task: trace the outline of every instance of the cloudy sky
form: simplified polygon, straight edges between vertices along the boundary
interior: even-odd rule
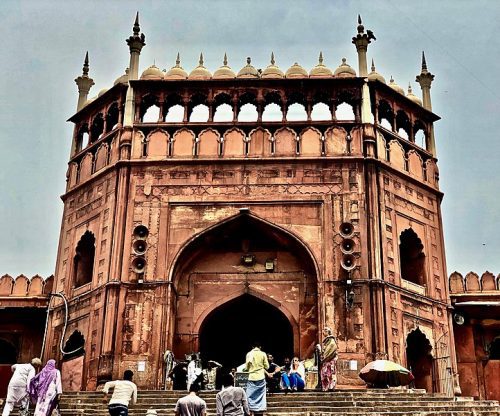
[[[278,64],[285,70],[296,61],[308,69],[316,64],[319,51],[323,51],[326,64],[335,69],[344,57],[355,67],[357,57],[350,38],[355,34],[357,13],[361,13],[366,28],[373,30],[378,40],[369,47],[368,56],[375,59],[378,72],[406,87],[411,80],[415,92],[421,94],[414,76],[420,72],[420,54],[425,49],[429,69],[436,77],[431,90],[434,111],[442,117],[435,128],[442,191],[446,194],[442,204],[448,271],[500,273],[500,177],[498,170],[500,155],[500,82],[500,38],[499,34],[500,2],[493,0],[423,0],[419,1],[381,0],[358,1],[338,0],[222,0],[144,1],[0,0],[0,36],[3,42],[0,64],[0,237],[0,273],[49,276],[54,271],[62,209],[60,196],[63,192],[73,126],[65,121],[76,109],[77,91],[74,78],[80,74],[85,51],[89,51],[92,77],[96,83],[89,96],[110,85],[128,66],[129,52],[124,40],[129,36],[136,10],[140,12],[141,28],[146,36],[146,45],[141,56],[141,70],[155,62],[161,69],[173,66],[176,53],[180,51],[183,65],[188,71],[195,67],[200,51],[204,52],[206,66],[213,71],[220,65],[225,51],[234,70],[240,70],[249,55],[256,67],[266,67],[273,50]]]

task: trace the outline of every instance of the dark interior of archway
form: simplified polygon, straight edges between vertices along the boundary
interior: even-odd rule
[[[0,339],[0,364],[15,364],[17,361],[17,350],[15,346],[11,343],[3,339]]]
[[[406,347],[408,366],[410,368],[415,378],[414,383],[416,388],[426,389],[428,392],[432,392],[432,354],[431,356],[432,347],[426,336],[418,329],[416,329],[409,334],[407,338],[407,349]]]
[[[291,325],[286,317],[280,310],[268,303],[250,295],[243,295],[222,305],[209,314],[203,323],[200,332],[200,350],[203,361],[215,360],[227,368],[235,367],[245,362],[246,353],[251,349],[251,344],[255,339],[261,342],[263,351],[273,354],[276,363],[281,364],[284,357],[293,357],[293,333]]]

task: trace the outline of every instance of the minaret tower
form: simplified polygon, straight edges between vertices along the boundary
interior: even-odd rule
[[[368,76],[367,55],[367,49],[372,39],[376,41],[376,39],[371,30],[365,31],[360,14],[358,16],[357,35],[351,39],[356,48],[358,55],[358,64],[359,76],[365,78]],[[361,119],[363,123],[369,123],[372,117],[371,110],[371,102],[369,94],[369,89],[366,81],[362,93],[362,98]]]
[[[145,45],[145,34],[140,33],[139,16],[138,11],[133,28],[133,34],[126,41],[129,47],[130,53],[129,76],[129,80],[134,80],[138,79],[139,61],[139,57],[142,49]],[[127,92],[124,119],[124,126],[127,127],[127,126],[131,127],[133,123],[134,111],[134,107],[133,92],[130,84]]]
[[[422,52],[422,58],[421,73],[416,76],[416,81],[420,84],[422,92],[423,103],[423,107],[428,110],[432,112],[432,108],[430,92],[431,84],[434,79],[434,75],[428,71],[424,52]],[[431,127],[428,135],[426,144],[427,150],[436,156],[436,152],[434,134],[433,127]]]
[[[88,51],[87,51],[84,62],[82,73],[82,75],[75,79],[75,81],[78,87],[79,96],[78,101],[77,108],[77,112],[82,109],[84,105],[87,100],[90,89],[94,84],[93,79],[88,76],[89,70],[89,66]]]

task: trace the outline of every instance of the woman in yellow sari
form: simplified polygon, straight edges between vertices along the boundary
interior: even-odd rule
[[[321,359],[321,382],[323,391],[331,391],[335,389],[337,382],[337,344],[331,329],[327,327],[324,330],[324,338],[322,342]]]

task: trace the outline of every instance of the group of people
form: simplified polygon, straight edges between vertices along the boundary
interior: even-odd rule
[[[259,343],[255,342],[252,349],[247,353],[243,371],[249,374],[245,389],[235,386],[234,370],[221,374],[222,390],[216,394],[216,404],[217,416],[229,416],[262,415],[267,409],[266,391],[302,391],[305,387],[305,369],[299,358],[285,359],[282,367],[276,364],[272,355],[262,351]],[[37,373],[42,364],[40,359],[36,358],[29,364],[17,364],[12,366],[13,375],[8,386],[8,392],[2,416],[9,416],[14,407],[19,407],[22,415],[28,415],[30,401],[35,403],[34,416],[50,416],[58,404],[62,393],[61,375],[53,360],[49,360],[43,369]],[[190,393],[177,401],[175,408],[175,416],[206,416],[206,403],[197,393],[204,387],[215,388],[217,371],[222,366],[212,360],[204,371],[197,364],[197,357],[193,354],[189,364],[178,364],[168,375],[173,378],[174,389],[187,389]],[[112,397],[108,404],[109,416],[128,416],[128,405],[137,403],[137,386],[132,382],[133,374],[132,370],[125,370],[122,380],[107,382],[104,386],[104,401],[108,401],[107,394],[113,389]],[[336,386],[336,378],[337,344],[330,328],[325,328],[323,342],[316,347],[320,366],[319,374],[323,391],[332,391]]]
[[[34,358],[31,363],[23,364],[16,364],[12,366],[13,375],[9,383],[5,404],[3,409],[2,416],[9,416],[15,407],[19,407],[21,415],[28,415],[30,402],[34,403],[35,407],[34,412],[34,416],[49,416],[57,406],[62,392],[61,376],[60,372],[56,367],[54,359],[48,360],[45,366],[38,373],[38,369],[43,365],[39,358]]]

